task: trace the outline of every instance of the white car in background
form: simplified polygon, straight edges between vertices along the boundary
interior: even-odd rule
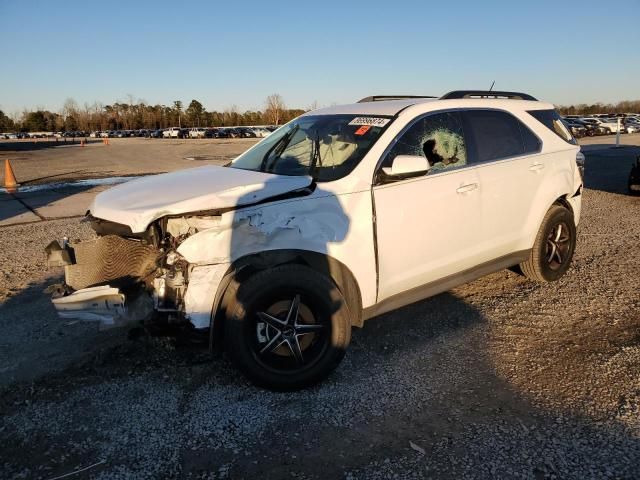
[[[190,129],[188,134],[189,138],[205,138],[207,130],[205,128],[199,127],[195,127]]]
[[[602,122],[602,127],[609,129],[610,133],[614,134],[618,132],[618,129],[620,129],[620,132],[623,133],[625,132],[624,126],[622,122],[622,119],[618,120],[618,118],[602,118],[598,120]]]
[[[616,133],[618,128],[617,120],[613,120],[608,118],[603,118],[586,117],[579,119],[585,122],[597,125],[601,127],[607,131],[611,134]],[[622,132],[622,126],[621,129]]]
[[[584,155],[552,105],[520,92],[454,91],[440,98],[408,97],[368,97],[357,103],[316,110],[294,119],[223,167],[210,165],[132,180],[96,195],[87,218],[99,236],[91,241],[59,245],[55,240],[47,248],[49,265],[65,265],[65,284],[54,287],[53,303],[60,316],[114,324],[129,321],[178,325],[224,346],[237,367],[256,384],[275,390],[296,390],[323,380],[339,365],[349,345],[352,327],[362,327],[365,320],[434,295],[484,275],[516,265],[532,280],[547,282],[562,278],[572,262],[581,207]]]
[[[264,128],[254,128],[252,129],[258,138],[265,138],[269,136],[272,132]]]
[[[163,138],[182,138],[184,134],[184,129],[177,127],[171,127],[164,130],[163,130],[162,134]]]

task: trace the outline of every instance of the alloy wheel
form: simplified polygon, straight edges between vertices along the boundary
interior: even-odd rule
[[[553,270],[558,270],[567,259],[570,247],[570,231],[568,227],[564,222],[560,222],[552,228],[547,238],[545,258],[549,266]]]

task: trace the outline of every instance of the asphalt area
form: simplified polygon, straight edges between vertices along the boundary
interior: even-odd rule
[[[166,338],[129,337],[126,330],[101,330],[94,324],[57,319],[43,290],[63,274],[60,270],[46,270],[43,248],[52,238],[88,239],[93,233],[78,220],[101,185],[67,185],[74,180],[139,175],[227,161],[251,145],[250,141],[115,139],[109,147],[102,144],[49,146],[33,148],[0,145],[0,159],[11,158],[19,183],[48,186],[42,190],[12,194],[0,193],[0,263],[0,478],[53,478],[72,473],[69,478],[284,478],[313,479],[338,478],[519,478],[632,479],[640,477],[640,197],[627,196],[626,181],[632,159],[640,152],[640,135],[623,135],[624,148],[609,148],[614,136],[584,140],[587,176],[574,265],[560,281],[542,286],[506,270],[372,320],[356,330],[344,363],[325,383],[304,392],[281,394],[266,392],[247,383],[222,355],[212,358],[202,349]]]

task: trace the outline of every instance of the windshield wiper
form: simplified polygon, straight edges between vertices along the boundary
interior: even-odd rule
[[[322,165],[322,162],[320,154],[320,143],[318,130],[316,130],[316,134],[313,141],[312,156],[311,160],[309,173],[313,180],[316,181],[316,175],[317,165]]]
[[[279,149],[279,152],[272,163],[274,166],[275,162],[286,149],[292,138],[300,126],[298,124],[285,134],[270,148],[268,150],[263,157],[260,167],[260,171],[266,172],[267,163],[270,156],[276,149]]]

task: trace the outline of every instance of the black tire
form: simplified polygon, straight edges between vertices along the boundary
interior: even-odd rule
[[[566,272],[570,265],[576,245],[576,231],[573,213],[561,205],[553,205],[548,211],[543,220],[536,237],[529,259],[520,264],[521,271],[527,278],[540,282],[548,282],[557,280]]]
[[[340,291],[330,279],[315,270],[302,265],[283,265],[259,272],[238,284],[233,282],[227,294],[229,299],[225,329],[225,347],[234,364],[256,385],[276,391],[287,391],[298,390],[317,383],[327,377],[340,363],[350,342],[351,328],[349,309]],[[298,305],[295,326],[292,311],[298,299]]]

